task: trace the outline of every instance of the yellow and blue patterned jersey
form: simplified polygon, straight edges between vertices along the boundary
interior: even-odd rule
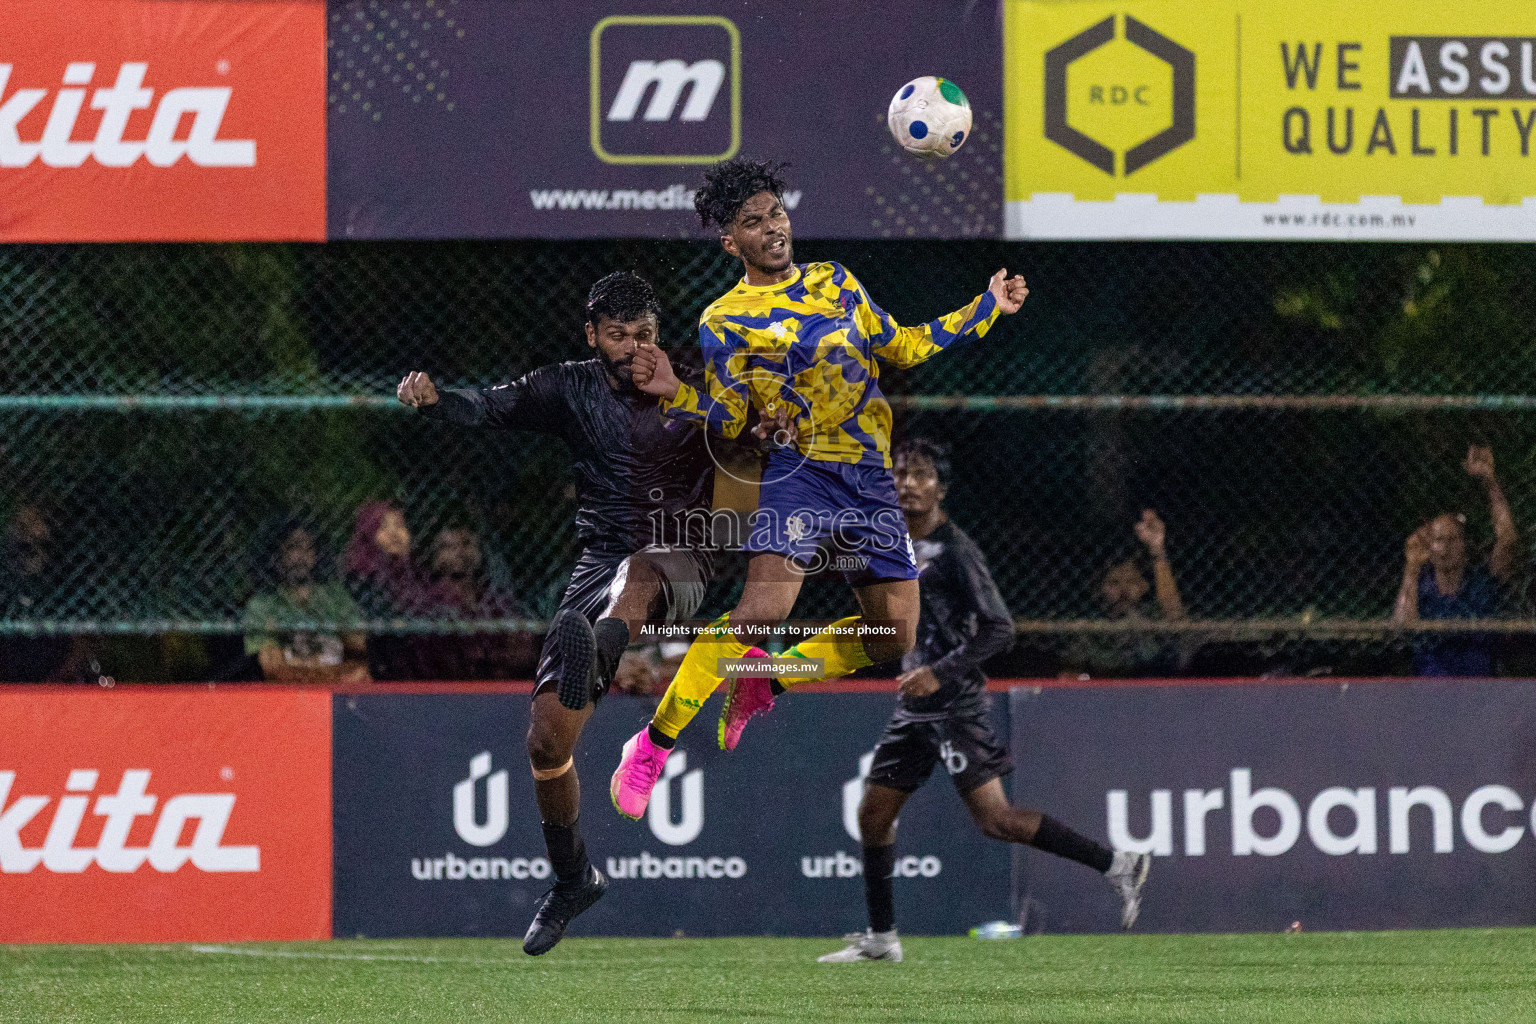
[[[835,261],[797,265],[789,280],[768,286],[751,286],[744,281],[711,304],[701,316],[700,335],[706,370],[705,392],[683,383],[674,399],[660,403],[666,416],[701,423],[720,436],[736,437],[746,422],[749,401],[761,414],[789,402],[799,451],[811,460],[890,466],[891,407],[878,386],[879,360],[898,367],[913,367],[969,335],[983,337],[999,314],[994,296],[986,291],[964,308],[920,327],[902,327],[878,307],[855,277]]]

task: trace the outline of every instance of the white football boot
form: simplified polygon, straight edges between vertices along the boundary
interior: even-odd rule
[[[845,963],[870,960],[878,960],[900,962],[902,958],[902,949],[897,932],[893,930],[886,932],[876,933],[871,930],[846,936],[850,943],[842,950],[819,957],[817,962],[828,963]]]
[[[1152,857],[1147,853],[1135,854],[1124,851],[1116,851],[1111,867],[1105,876],[1116,890],[1122,901],[1121,928],[1128,930],[1133,926],[1139,914],[1143,886],[1147,879]]]

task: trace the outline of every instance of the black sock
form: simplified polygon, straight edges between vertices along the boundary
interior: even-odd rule
[[[1042,815],[1039,827],[1030,845],[1049,853],[1079,862],[1101,873],[1107,873],[1113,862],[1113,851],[1078,833],[1047,815]]]
[[[655,727],[654,723],[647,726],[649,737],[652,743],[661,748],[670,750],[674,748],[676,740],[672,737],[667,736]]]
[[[630,642],[628,625],[621,619],[611,617],[598,620],[593,627],[596,640],[596,650],[598,666],[598,674],[605,684],[611,679],[623,654]]]
[[[894,845],[876,846],[865,842],[862,846],[864,884],[870,927],[874,932],[888,932],[895,928],[892,875],[894,864]]]
[[[567,825],[542,824],[549,859],[559,883],[566,886],[577,886],[586,882],[590,873],[590,866],[583,839],[579,831],[579,819]]]

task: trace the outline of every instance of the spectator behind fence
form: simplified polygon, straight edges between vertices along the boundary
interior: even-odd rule
[[[1127,623],[1181,620],[1185,612],[1166,551],[1166,526],[1153,509],[1146,509],[1132,531],[1151,559],[1154,582],[1150,585],[1134,558],[1112,565],[1105,571],[1099,591],[1099,599],[1104,616],[1113,621]],[[1136,632],[1118,633],[1086,633],[1070,642],[1062,654],[1063,675],[1098,677],[1127,677],[1163,675],[1182,670],[1186,645],[1156,634]]]
[[[250,599],[244,612],[245,650],[258,659],[264,680],[280,682],[368,681],[366,641],[363,633],[346,629],[344,624],[360,620],[359,608],[340,583],[318,581],[319,553],[316,531],[300,517],[288,517],[270,524],[258,549],[258,574],[267,586]],[[310,623],[343,624],[311,628]]]
[[[1402,627],[1424,620],[1478,619],[1496,615],[1503,608],[1518,538],[1511,511],[1495,475],[1494,457],[1489,447],[1471,445],[1463,469],[1485,488],[1496,539],[1487,564],[1468,567],[1464,515],[1443,513],[1421,526],[1406,541],[1404,574],[1393,610],[1393,623]],[[1416,636],[1413,649],[1414,671],[1421,676],[1460,677],[1488,677],[1494,673],[1493,640],[1486,633],[1425,634]]]
[[[434,604],[431,583],[426,572],[412,556],[412,537],[402,511],[390,502],[374,501],[363,504],[356,512],[354,530],[345,552],[346,583],[366,619],[378,620],[425,618]],[[370,675],[377,680],[405,680],[430,677],[427,661],[428,640],[421,634],[372,633],[368,638]]]
[[[0,535],[0,620],[21,621],[43,619],[60,613],[62,601],[61,584],[55,563],[53,531],[46,515],[36,505],[26,504],[17,507]],[[87,676],[91,657],[90,645],[84,638],[66,635],[28,635],[0,633],[0,682],[75,682]]]
[[[439,531],[432,544],[430,565],[433,579],[430,614],[441,618],[486,619],[529,618],[528,614],[511,593],[490,584],[484,571],[485,561],[478,531],[463,525],[450,525]],[[505,679],[531,674],[536,651],[531,633],[492,632],[440,634],[424,638],[423,678],[453,680]]]

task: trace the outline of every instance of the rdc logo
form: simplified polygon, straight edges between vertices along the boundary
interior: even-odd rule
[[[1117,43],[1115,14],[1051,49],[1045,56],[1045,137],[1107,174],[1114,177],[1118,160],[1120,175],[1127,177],[1196,138],[1196,54],[1128,14],[1120,16],[1123,26],[1122,41]],[[1171,71],[1171,92],[1157,86]],[[1077,64],[1069,89],[1069,68]]]

